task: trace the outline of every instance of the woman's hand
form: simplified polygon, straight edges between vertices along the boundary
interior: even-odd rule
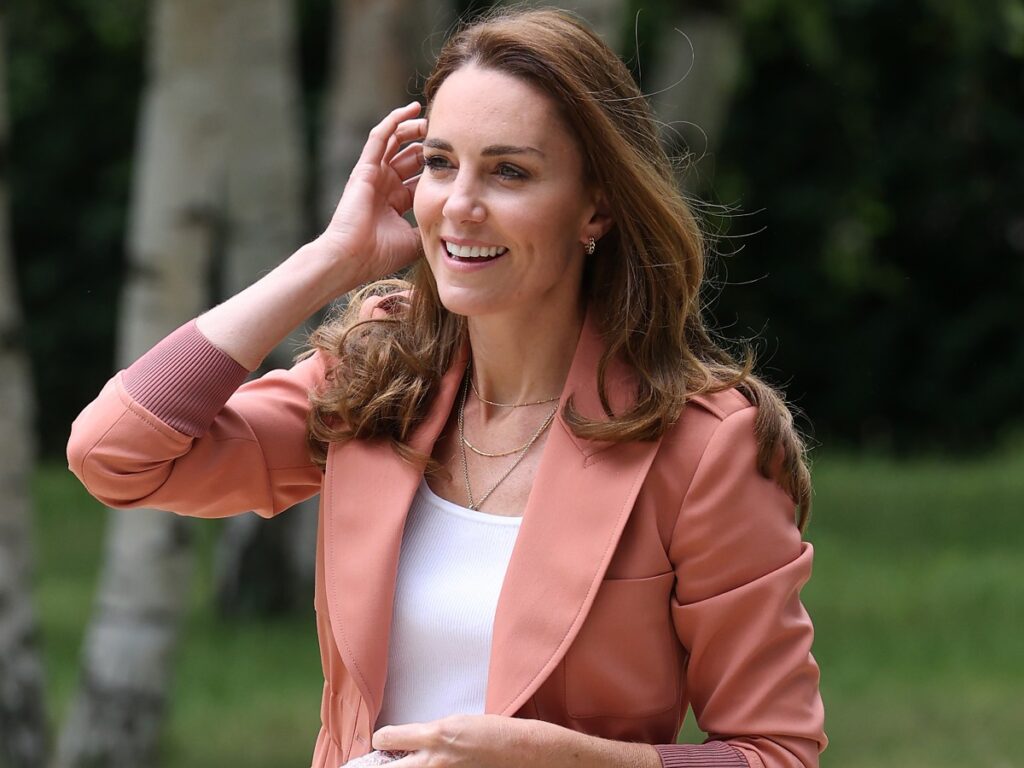
[[[422,165],[422,139],[426,130],[426,119],[415,119],[421,105],[413,103],[393,111],[372,130],[327,230],[316,240],[305,245],[260,280],[198,318],[197,326],[210,342],[249,370],[257,368],[266,355],[298,325],[326,304],[363,283],[394,272],[414,260],[419,249],[419,232],[401,217],[411,206],[413,193]]]
[[[428,723],[387,726],[378,730],[372,737],[373,749],[407,751],[412,753],[391,764],[396,768],[520,768],[525,765],[546,768],[581,767],[594,768],[660,768],[661,762],[654,748],[649,745],[611,741],[575,732],[547,722],[491,715],[455,715]]]
[[[360,284],[395,272],[415,259],[419,248],[419,232],[402,217],[412,207],[413,195],[423,164],[422,145],[420,141],[426,134],[426,119],[417,118],[421,104],[414,102],[393,111],[371,130],[360,157],[353,169],[329,226],[317,240],[333,257],[352,262]],[[401,145],[414,141],[403,149]]]

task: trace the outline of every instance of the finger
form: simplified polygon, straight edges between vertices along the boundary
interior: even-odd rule
[[[392,190],[387,197],[387,204],[390,206],[401,216],[412,207],[413,200],[412,191],[403,185]]]
[[[388,140],[394,133],[400,123],[415,116],[420,111],[420,105],[417,101],[410,104],[394,109],[379,123],[371,130],[365,143],[358,162],[377,165],[381,162],[387,147]]]
[[[426,134],[426,127],[427,121],[423,118],[404,121],[397,127],[393,136],[396,141],[393,145],[390,141],[384,157],[384,162],[390,162],[398,151],[400,146],[414,140],[422,139]]]
[[[428,745],[425,724],[419,723],[408,723],[410,724],[385,726],[377,730],[371,737],[371,744],[373,749],[385,751],[411,751],[424,748]]]
[[[418,174],[404,181],[403,180],[403,185],[409,192],[411,197],[414,198],[417,187],[422,174]]]
[[[403,179],[407,179],[411,176],[419,174],[422,170],[424,161],[422,144],[415,143],[408,146],[396,154],[390,163],[391,168]]]
[[[382,170],[386,168],[392,157],[394,157],[400,146],[399,142],[395,135],[391,135],[388,139],[385,151],[381,163]]]
[[[427,132],[427,118],[415,118],[404,121],[400,124],[396,130],[395,134],[402,143],[406,143],[415,140],[423,138]]]

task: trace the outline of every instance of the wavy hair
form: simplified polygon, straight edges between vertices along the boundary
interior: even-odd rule
[[[782,395],[754,374],[752,353],[739,362],[715,340],[704,322],[701,297],[707,247],[695,213],[677,186],[671,161],[659,142],[656,119],[625,65],[597,35],[572,15],[558,10],[501,9],[460,28],[445,44],[423,89],[428,109],[446,77],[469,64],[517,77],[550,96],[581,149],[588,181],[603,189],[615,225],[585,262],[584,291],[606,347],[594,376],[607,420],[585,419],[568,399],[561,416],[578,437],[615,442],[656,439],[676,423],[687,400],[736,386],[758,410],[755,426],[759,471],[777,481],[795,502],[801,531],[810,517],[811,485],[804,444]],[[386,438],[404,458],[429,464],[429,458],[416,455],[406,444],[412,430],[426,415],[434,392],[465,338],[466,321],[443,308],[430,270],[420,258],[406,281],[381,281],[354,293],[345,312],[319,327],[311,343],[334,360],[324,389],[313,396],[309,436],[315,459],[324,462],[328,443],[357,438]],[[606,394],[607,364],[618,355],[637,375],[635,402],[627,412],[613,413]],[[359,307],[368,296],[412,289],[393,303],[387,318],[360,322]]]

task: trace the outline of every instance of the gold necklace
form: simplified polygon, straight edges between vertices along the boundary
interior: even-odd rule
[[[496,458],[508,456],[515,454],[523,450],[529,445],[529,441],[524,445],[511,450],[494,453],[486,452],[473,445],[464,435],[461,439],[464,446],[468,448],[476,454],[483,457],[492,458]]]
[[[483,457],[492,458],[505,457],[527,450],[536,438],[536,435],[528,439],[526,443],[516,448],[506,451],[492,453],[481,450],[475,446],[461,433],[460,438],[463,445],[468,448],[476,454]],[[547,418],[551,419],[557,411],[558,407],[557,404]]]
[[[470,371],[466,370],[469,377],[472,390],[477,399],[486,404],[498,407],[517,408],[545,404],[557,401],[561,396],[560,394],[550,398],[535,401],[519,403],[504,403],[488,400],[482,397],[476,387]]]
[[[478,502],[474,500],[469,477],[468,460],[465,448],[468,443],[465,438],[465,420],[464,413],[467,396],[470,387],[464,383],[457,418],[460,443],[460,454],[467,495],[469,501],[468,508],[476,511],[521,462],[530,449],[540,436],[551,424],[557,411],[557,405],[551,412],[526,444],[519,450],[519,454],[507,469],[483,496]],[[467,378],[469,378],[469,373],[467,369]]]

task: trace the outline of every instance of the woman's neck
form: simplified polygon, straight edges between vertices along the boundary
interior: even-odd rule
[[[499,403],[513,403],[534,402],[558,395],[562,391],[578,341],[584,318],[584,309],[573,307],[571,312],[550,312],[540,316],[512,318],[502,315],[472,317],[468,320],[473,382],[481,398]]]

